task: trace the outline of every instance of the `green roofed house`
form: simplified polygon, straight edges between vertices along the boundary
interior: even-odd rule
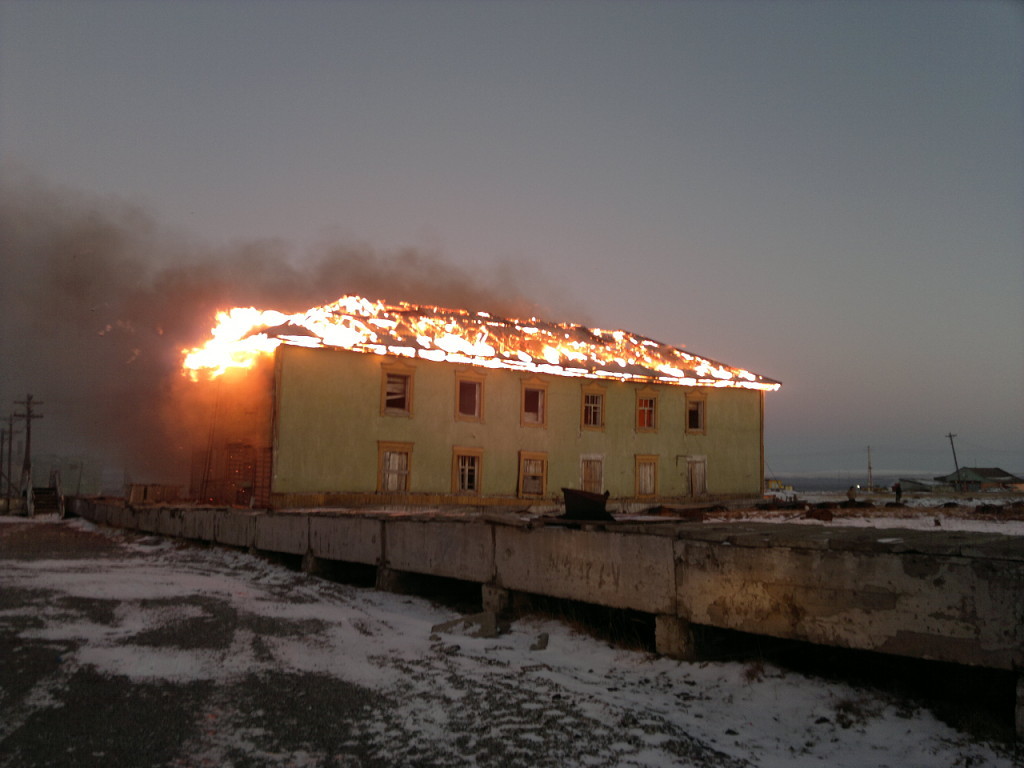
[[[298,327],[293,321],[257,331],[281,340],[263,374],[271,379],[261,425],[243,438],[233,435],[223,451],[243,452],[249,463],[206,457],[206,467],[243,467],[241,476],[258,504],[279,507],[378,504],[504,504],[543,503],[561,499],[563,486],[603,494],[635,508],[673,500],[761,496],[763,485],[764,394],[779,388],[778,382],[627,332],[590,329],[575,325],[501,319],[488,314],[403,304],[393,306],[347,298],[321,309],[317,322]],[[230,483],[223,501],[245,501]]]
[[[976,491],[992,489],[1008,489],[1014,486],[1024,485],[1024,480],[998,468],[961,467],[958,471],[947,475],[934,478],[938,482],[949,484],[967,491]]]

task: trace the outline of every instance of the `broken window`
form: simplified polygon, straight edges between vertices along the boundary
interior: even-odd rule
[[[658,456],[639,455],[635,457],[635,482],[636,496],[643,497],[655,496],[657,493],[657,466]]]
[[[519,496],[544,496],[546,484],[546,471],[547,463],[546,454],[520,452]]]
[[[379,475],[378,490],[382,492],[407,492],[409,488],[412,443],[379,443]]]
[[[522,400],[521,423],[530,426],[543,426],[546,422],[546,389],[540,386],[524,385],[522,392]]]
[[[460,378],[457,382],[457,417],[462,419],[479,420],[482,415],[482,381]]]
[[[384,412],[409,414],[411,410],[411,376],[406,374],[387,372],[385,375]]]
[[[454,466],[453,491],[460,493],[478,493],[480,489],[481,454],[479,451],[467,452],[456,449],[454,460]]]
[[[703,397],[693,396],[687,398],[686,405],[686,431],[694,433],[704,433],[706,430],[705,401]]]

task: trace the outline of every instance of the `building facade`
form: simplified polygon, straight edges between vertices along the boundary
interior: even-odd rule
[[[402,498],[425,503],[537,503],[560,499],[563,486],[610,494],[612,498],[645,504],[680,499],[760,495],[763,484],[763,391],[732,387],[694,386],[571,376],[334,349],[281,345],[274,360],[271,499],[274,506],[299,506]]]

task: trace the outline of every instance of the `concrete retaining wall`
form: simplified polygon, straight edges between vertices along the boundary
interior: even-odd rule
[[[556,527],[536,529],[495,527],[495,561],[496,583],[503,588],[658,614],[675,613],[674,570],[672,540],[666,537],[593,531],[582,531]]]
[[[300,514],[276,514],[270,513],[261,515],[256,519],[255,534],[255,549],[271,552],[304,555],[309,551],[309,516]]]
[[[1021,601],[1024,571],[1020,566],[945,556],[735,546],[678,540],[676,579],[678,614],[691,622],[810,642],[1005,669],[1022,666]]]
[[[215,543],[238,547],[250,548],[255,546],[256,520],[259,514],[228,509],[226,510],[217,510],[215,514]]]
[[[495,567],[493,526],[487,523],[469,522],[438,522],[398,520],[384,522],[383,564],[394,570],[415,572],[457,579],[487,583],[494,580]]]
[[[379,565],[382,555],[382,521],[376,519],[346,516],[318,516],[310,517],[309,528],[309,540],[310,552],[313,556],[324,559],[372,565]]]
[[[215,510],[207,508],[185,508],[180,511],[182,519],[181,526],[181,536],[188,539],[212,542],[216,541],[216,528],[217,516]]]
[[[349,514],[262,513],[230,509],[178,509],[95,503],[82,516],[110,525],[261,550],[381,566],[392,571],[420,573],[478,582],[500,590],[519,591],[644,612],[722,628],[838,646],[1002,669],[1024,669],[1024,543],[1020,538],[994,535],[848,529],[774,524],[748,525],[671,524],[607,526],[605,530],[581,530],[558,526],[527,527],[491,520],[386,518]]]

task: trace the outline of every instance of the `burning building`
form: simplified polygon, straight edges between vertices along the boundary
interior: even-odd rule
[[[220,314],[210,342],[185,352],[184,370],[196,381],[212,381],[211,419],[232,423],[231,429],[212,428],[192,479],[197,496],[214,501],[283,507],[367,503],[479,504],[550,500],[567,486],[641,502],[760,494],[763,482],[763,393],[779,389],[779,382],[628,332],[591,329],[579,325],[505,319],[481,312],[345,298],[297,315],[243,308]]]

